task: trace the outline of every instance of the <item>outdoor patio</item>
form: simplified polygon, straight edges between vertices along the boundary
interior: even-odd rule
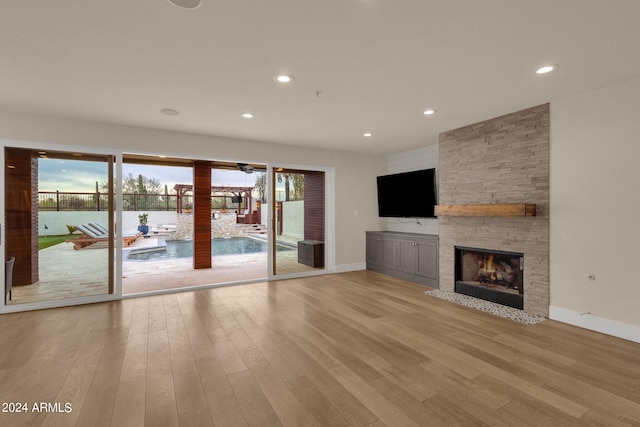
[[[8,305],[66,299],[107,294],[108,249],[104,246],[95,248],[89,247],[74,251],[71,243],[63,243],[39,251],[39,269],[40,281],[32,285],[14,287],[12,301],[7,301]],[[158,290],[173,289],[194,286],[258,280],[267,278],[267,253],[254,253],[248,254],[212,256],[212,269],[193,269],[192,258],[167,259],[155,261],[135,261],[123,260],[123,294],[134,294]],[[278,273],[283,274],[296,271],[310,271],[315,269],[297,263],[297,250],[278,252]]]

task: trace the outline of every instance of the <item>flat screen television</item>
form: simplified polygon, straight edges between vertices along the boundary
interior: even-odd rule
[[[379,217],[386,217],[423,218],[435,217],[434,207],[437,203],[436,172],[435,168],[377,177],[378,205]]]

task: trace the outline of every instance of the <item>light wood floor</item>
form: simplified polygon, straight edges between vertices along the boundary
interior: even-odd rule
[[[427,296],[424,287],[370,272],[355,272],[293,280],[247,285],[0,316],[0,401],[34,403],[47,402],[73,405],[70,413],[0,413],[0,425],[157,426],[225,425],[230,426],[407,426],[468,425],[507,426],[640,425],[640,345],[553,321],[527,326]]]

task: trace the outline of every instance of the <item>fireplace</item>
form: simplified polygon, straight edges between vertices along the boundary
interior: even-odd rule
[[[488,249],[461,247],[455,246],[455,292],[523,310],[523,285],[524,255],[520,253],[508,252]]]

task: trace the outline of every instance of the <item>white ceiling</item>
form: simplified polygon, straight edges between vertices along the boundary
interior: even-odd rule
[[[640,76],[640,0],[205,0],[198,9],[180,9],[165,0],[0,0],[0,109],[280,143],[385,154],[437,143],[437,133]],[[537,67],[549,63],[560,64],[558,71],[542,76],[534,74]],[[272,79],[281,73],[294,75],[295,81],[285,87]],[[178,117],[160,114],[163,107],[180,111]],[[427,107],[438,110],[432,117],[421,114]],[[246,111],[256,115],[252,120],[240,117]]]

